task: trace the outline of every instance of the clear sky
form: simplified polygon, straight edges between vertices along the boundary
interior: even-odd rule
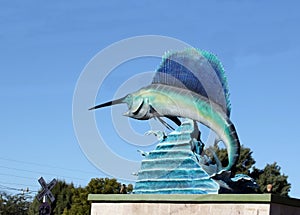
[[[239,0],[188,1],[181,3],[170,1],[155,2],[151,1],[104,1],[15,1],[3,0],[0,4],[0,102],[0,141],[1,145],[0,156],[0,189],[20,189],[28,187],[33,191],[39,190],[38,178],[42,176],[48,181],[55,177],[84,187],[92,177],[105,177],[105,174],[91,164],[81,150],[74,132],[72,118],[72,100],[77,81],[86,64],[100,51],[111,44],[129,37],[152,34],[177,38],[195,47],[216,53],[226,70],[231,95],[232,111],[232,119],[237,129],[242,144],[251,148],[258,168],[262,168],[268,163],[278,162],[292,185],[291,196],[300,198],[299,174],[300,148],[298,135],[300,116],[299,87],[300,31],[299,24],[300,18],[298,1],[267,1]],[[141,61],[133,61],[118,68],[111,77],[106,80],[106,85],[118,85],[123,73],[130,70],[132,75],[147,71],[153,71],[160,60],[145,59]],[[108,128],[104,131],[109,137],[112,150],[118,150],[118,146],[123,144],[124,151],[120,152],[123,157],[134,160],[139,158],[134,147],[117,140],[115,131]],[[96,102],[106,101],[115,93],[103,85],[104,97],[100,92]],[[111,120],[108,113],[105,120]]]

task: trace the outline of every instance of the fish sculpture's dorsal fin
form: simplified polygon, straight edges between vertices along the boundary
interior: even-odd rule
[[[230,115],[231,109],[231,105],[229,97],[230,96],[227,79],[224,68],[222,64],[217,57],[217,56],[207,51],[203,50],[200,51],[200,52],[208,61],[209,62],[216,73],[222,85],[223,90],[225,98],[227,113],[229,115]]]
[[[152,84],[164,84],[187,89],[203,96],[207,98],[220,106],[229,117],[230,113],[230,105],[227,81],[223,66],[216,56],[206,51],[200,50],[193,48],[188,48],[182,51],[172,52],[167,52],[163,57],[162,61],[153,78]]]

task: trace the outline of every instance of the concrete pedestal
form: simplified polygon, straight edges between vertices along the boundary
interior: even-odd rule
[[[300,215],[300,199],[286,198],[269,194],[221,194],[199,195],[168,195],[128,194],[89,194],[88,199],[91,203],[91,215],[110,215],[108,214],[116,215],[146,215],[150,214],[161,215],[170,215],[168,214],[185,215],[202,214],[221,215]]]

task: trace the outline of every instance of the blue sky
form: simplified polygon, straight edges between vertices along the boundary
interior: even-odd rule
[[[7,1],[3,0],[0,9],[0,102],[0,139],[1,143],[0,158],[0,183],[1,187],[22,189],[28,187],[36,192],[39,188],[38,179],[42,175],[48,182],[54,177],[71,181],[76,185],[86,185],[92,177],[102,177],[106,175],[92,165],[81,150],[74,133],[72,121],[72,100],[77,81],[86,64],[100,51],[114,42],[130,37],[149,34],[162,35],[177,38],[195,47],[216,53],[224,65],[228,79],[232,106],[232,120],[236,126],[241,142],[254,151],[253,155],[257,162],[255,166],[262,168],[268,163],[278,162],[292,185],[291,196],[300,198],[300,188],[297,183],[300,176],[298,169],[300,147],[298,143],[299,122],[300,118],[299,86],[300,30],[298,26],[300,18],[297,1],[252,1],[248,0],[238,1],[191,1],[183,3],[172,2],[96,1],[50,1]],[[133,61],[118,68],[111,77],[107,79],[106,85],[117,84],[122,69],[136,73],[153,70],[157,67],[157,59],[146,59],[142,61]],[[132,160],[137,159],[136,148],[124,143],[122,156]],[[105,101],[112,92],[104,85],[105,99],[98,95],[97,102]],[[122,144],[115,136],[115,131],[107,129],[112,142],[118,141],[117,147]],[[111,120],[108,113],[105,119]]]

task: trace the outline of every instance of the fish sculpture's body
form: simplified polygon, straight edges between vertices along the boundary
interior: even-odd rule
[[[228,154],[228,165],[223,169],[229,171],[236,163],[239,157],[240,143],[234,125],[229,119],[230,111],[227,84],[223,69],[221,65],[214,55],[194,49],[189,49],[184,51],[166,55],[155,75],[152,84],[126,96],[122,98],[96,106],[90,109],[95,109],[125,102],[128,106],[128,111],[123,115],[140,120],[146,120],[152,118],[158,118],[165,126],[170,127],[161,117],[167,117],[179,125],[181,121],[176,117],[188,118],[194,120],[203,124],[214,131],[226,146]],[[208,80],[209,85],[204,83]]]

